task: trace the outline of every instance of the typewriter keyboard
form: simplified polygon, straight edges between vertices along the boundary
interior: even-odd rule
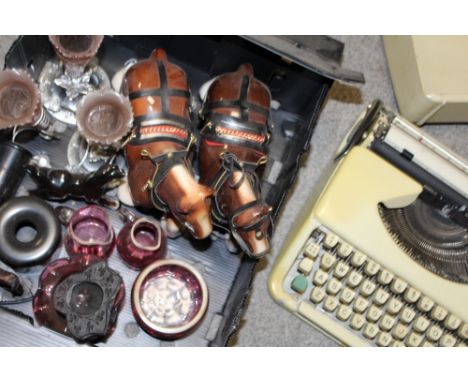
[[[468,322],[465,322],[394,274],[343,241],[337,236],[323,228],[314,231],[286,278],[286,290],[300,298],[298,314],[307,320],[317,324],[317,310],[343,325],[346,329],[365,340],[369,345],[386,346],[441,346],[445,347],[466,346],[468,342]]]

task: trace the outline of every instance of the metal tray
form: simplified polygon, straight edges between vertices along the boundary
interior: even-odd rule
[[[249,40],[235,36],[115,36],[106,37],[98,53],[99,62],[111,77],[129,58],[145,58],[155,47],[163,47],[167,52],[170,60],[179,65],[187,72],[193,95],[197,95],[199,87],[206,81],[221,73],[235,70],[243,62],[253,63],[256,76],[270,87],[273,98],[281,106],[273,112],[274,127],[269,159],[262,182],[265,200],[274,207],[274,217],[278,214],[282,201],[295,178],[301,154],[307,150],[320,107],[337,72],[337,54],[341,58],[342,46],[329,38],[319,42],[323,52],[328,43],[335,51],[333,59],[328,61],[333,70],[329,76],[324,75],[327,58],[321,58],[321,69],[313,72],[313,62],[309,65],[295,63],[289,52],[285,57],[276,49],[274,53],[257,44],[253,38]],[[125,282],[126,294],[124,306],[119,316],[116,331],[102,346],[224,346],[237,328],[252,280],[256,262],[240,254],[230,254],[223,241],[214,235],[207,240],[197,241],[185,235],[168,242],[168,257],[182,259],[194,265],[205,277],[209,290],[210,301],[207,313],[201,325],[189,336],[176,341],[161,341],[148,335],[137,326],[131,312],[130,294],[137,272],[129,269],[115,251],[109,260],[109,266],[121,274]],[[76,345],[72,339],[30,323],[33,316],[31,302],[10,306],[17,314],[0,311],[0,346],[45,346]],[[13,45],[5,59],[5,66],[27,68],[36,79],[44,64],[54,54],[46,36],[26,36],[18,39]],[[69,126],[59,141],[45,141],[37,137],[24,145],[35,154],[47,152],[54,167],[64,167],[68,142],[75,129]],[[42,266],[21,271],[36,285]],[[115,211],[109,211],[116,234],[123,225]],[[27,177],[17,194],[24,194],[33,187],[32,181]],[[338,77],[354,81],[362,79],[355,73],[345,71]],[[60,247],[52,258],[66,257],[64,248]],[[66,202],[69,206],[76,208],[83,204],[76,202]]]

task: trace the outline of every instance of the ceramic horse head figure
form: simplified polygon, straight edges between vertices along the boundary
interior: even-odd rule
[[[186,73],[179,67],[169,62],[163,49],[156,49],[149,58],[136,63],[127,71],[122,86],[131,101],[134,117],[134,127],[131,140],[125,147],[128,166],[128,181],[133,201],[136,206],[153,207],[171,214],[181,223],[188,228],[195,238],[204,238],[210,235],[212,228],[209,206],[209,198],[212,194],[211,188],[198,184],[194,177],[189,158],[191,145],[193,141],[192,124],[189,111],[190,95]]]
[[[259,177],[266,162],[269,137],[269,124],[271,95],[269,89],[262,83],[254,78],[253,69],[250,64],[244,64],[235,72],[224,74],[216,78],[208,88],[201,113],[204,123],[201,133],[202,137],[200,148],[200,161],[201,183],[214,188],[215,194],[212,204],[212,215],[214,223],[229,230],[242,249],[251,257],[258,259],[270,251],[271,207],[262,201]]]

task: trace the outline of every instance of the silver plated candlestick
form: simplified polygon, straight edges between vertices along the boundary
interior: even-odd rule
[[[93,36],[53,35],[49,39],[56,53],[56,57],[46,63],[39,77],[40,90],[44,106],[54,118],[69,125],[76,125],[76,105],[83,96],[95,90],[110,88],[110,81],[108,75],[99,65],[95,56],[103,40],[103,36]]]
[[[38,86],[30,75],[26,71],[17,69],[8,69],[0,71],[0,130],[13,128],[13,141],[20,131],[16,128],[36,128],[40,131],[44,131],[50,126],[50,121],[47,113],[44,109],[41,103],[41,99]]]
[[[133,116],[130,103],[127,98],[115,91],[109,89],[91,92],[81,99],[77,106],[76,116],[78,129],[71,139],[68,149],[68,156],[69,164],[77,170],[94,171],[101,165],[120,150],[123,138],[129,133],[133,122]]]

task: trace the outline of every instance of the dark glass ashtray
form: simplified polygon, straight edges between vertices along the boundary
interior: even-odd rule
[[[118,313],[124,300],[125,291],[124,283],[120,275],[109,267],[106,262],[95,256],[89,255],[84,255],[66,259],[60,259],[48,265],[40,276],[38,289],[33,299],[33,310],[38,323],[60,333],[70,336],[78,342],[95,342],[106,339],[112,332],[116,324]]]

